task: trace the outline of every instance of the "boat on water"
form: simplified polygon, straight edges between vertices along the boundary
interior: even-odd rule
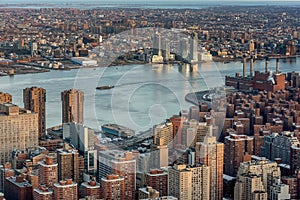
[[[99,86],[95,88],[98,90],[108,90],[113,88],[115,87],[110,85],[108,86]]]
[[[104,133],[112,135],[117,137],[128,138],[133,138],[131,137],[135,136],[135,131],[128,128],[124,126],[116,124],[105,124],[101,126],[101,128]]]

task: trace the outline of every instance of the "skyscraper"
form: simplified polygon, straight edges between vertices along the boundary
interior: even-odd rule
[[[30,87],[32,88],[25,88],[23,91],[23,96],[24,108],[33,112],[38,113],[38,118],[39,126],[38,124],[39,133],[39,137],[41,138],[45,136],[46,132],[46,107],[45,109],[46,103],[46,90],[42,88],[34,87]]]
[[[68,180],[63,180],[56,183],[54,185],[53,193],[54,199],[67,200],[74,199],[78,199],[78,188],[77,183],[72,181],[71,179],[66,179]]]
[[[58,172],[58,179],[61,180],[67,179],[71,179],[75,182],[79,182],[80,178],[79,171],[79,155],[77,150],[73,149],[69,150],[65,149],[58,149],[57,152]]]
[[[296,170],[300,170],[300,144],[297,144],[297,146],[292,146],[290,152],[290,171],[291,175],[294,175],[296,172]]]
[[[252,194],[255,190],[266,193],[269,198],[271,194],[271,187],[275,182],[275,178],[280,178],[281,174],[280,169],[275,161],[273,162],[262,157],[260,160],[248,162],[241,163],[238,171],[236,184],[235,187],[235,199],[244,200],[250,199]]]
[[[102,184],[101,178],[103,178],[107,177],[107,175],[115,174],[121,176],[119,177],[124,177],[125,193],[126,199],[130,200],[134,200],[135,198],[136,184],[136,161],[134,157],[133,156],[132,152],[123,152],[115,150],[111,150],[107,151],[99,151],[99,178]]]
[[[224,154],[224,144],[222,143],[217,142],[216,137],[209,135],[208,135],[204,138],[204,142],[198,143],[196,143],[196,163],[201,163],[209,167],[210,167],[210,199],[219,200],[223,199],[223,176]]]
[[[239,168],[241,162],[251,161],[251,156],[253,152],[253,138],[243,135],[230,134],[229,136],[225,137],[225,144],[224,157],[225,165],[224,172],[225,174],[230,176],[235,177]]]
[[[168,174],[166,171],[159,169],[154,169],[156,170],[152,170],[148,173],[146,173],[146,185],[151,187],[156,190],[160,193],[160,196],[167,196],[168,194]]]
[[[16,176],[18,177],[10,177],[6,179],[5,184],[5,197],[10,200],[10,199],[15,200],[25,200],[32,199],[32,185],[26,180],[21,176]]]
[[[93,180],[90,180],[92,181],[82,183],[81,186],[81,197],[83,198],[87,196],[97,198],[95,199],[99,199],[100,197],[100,184]]]
[[[82,124],[83,123],[83,119],[84,99],[84,94],[82,91],[73,89],[69,89],[71,90],[65,90],[65,91],[61,93],[62,107],[62,123],[66,123],[75,122]]]
[[[38,163],[39,165],[39,184],[42,185],[42,184],[49,188],[53,188],[53,184],[58,182],[58,165],[57,163],[53,163],[53,158],[47,155],[45,161],[42,161]]]
[[[198,60],[198,34],[195,32],[194,31],[191,35],[190,42],[190,61],[193,62],[197,62]]]
[[[173,124],[170,122],[165,122],[165,123],[157,125],[156,124],[153,128],[154,136],[154,144],[159,145],[165,145],[173,147]],[[162,140],[163,138],[163,144],[159,144],[156,142],[159,142],[161,138]]]
[[[25,150],[26,148],[38,146],[38,114],[32,113],[28,110],[22,109],[17,106],[12,104],[7,103],[5,104],[0,104],[0,160],[0,164],[3,164],[7,162],[11,161],[12,153],[13,149],[21,149]]]
[[[179,165],[175,165],[173,168],[169,169],[169,184],[168,182],[169,190],[169,195],[176,197],[180,200],[197,200],[201,199],[210,200],[210,184],[209,186],[210,178],[209,167],[202,165],[195,166]]]
[[[105,177],[101,178],[101,198],[104,199],[114,199],[123,200],[128,199],[132,199],[134,198],[129,198],[125,193],[125,181],[124,177],[120,177],[119,175],[108,175]]]

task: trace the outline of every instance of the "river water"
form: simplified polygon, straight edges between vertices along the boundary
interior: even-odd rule
[[[64,90],[74,88],[83,90],[85,94],[84,108],[84,120],[86,125],[94,128],[98,128],[105,123],[117,123],[131,128],[135,130],[145,130],[169,117],[183,109],[188,109],[191,104],[185,101],[184,97],[188,93],[223,85],[225,75],[233,75],[237,72],[242,73],[242,62],[233,62],[225,64],[220,62],[216,63],[200,63],[191,70],[189,66],[167,65],[135,65],[119,66],[107,68],[87,68],[68,71],[59,71],[55,70],[45,73],[36,74],[16,75],[13,77],[0,77],[0,91],[10,93],[13,97],[13,103],[23,107],[22,90],[27,87],[36,86],[45,88],[47,92],[46,112],[47,118],[47,126],[50,127],[61,124],[61,97],[60,93]],[[281,60],[280,65],[281,72],[300,71],[299,58],[291,59]],[[254,70],[264,70],[264,61],[255,61]],[[95,90],[96,86],[102,85],[114,85],[115,88],[108,90]],[[275,59],[270,60],[269,69],[275,71]]]

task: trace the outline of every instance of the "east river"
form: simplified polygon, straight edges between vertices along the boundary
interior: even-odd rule
[[[83,90],[85,94],[84,108],[84,117],[85,125],[98,129],[103,123],[117,123],[128,127],[138,131],[145,130],[162,121],[183,109],[187,109],[192,105],[184,100],[187,93],[203,90],[224,84],[224,79],[225,75],[229,75],[234,76],[236,72],[242,73],[242,62],[233,62],[225,64],[220,62],[216,63],[212,62],[199,64],[191,69],[190,67],[174,65],[154,65],[156,64],[118,66],[106,68],[86,68],[67,71],[61,71],[55,70],[45,73],[20,75],[16,75],[12,77],[0,77],[0,91],[10,93],[13,97],[13,103],[23,107],[22,90],[27,87],[38,86],[46,89],[47,93],[46,111],[47,115],[47,126],[50,127],[61,124],[61,92],[67,89],[74,88]],[[294,59],[284,59],[280,60],[280,70],[283,72],[300,71],[300,58]],[[256,61],[254,65],[254,70],[264,70],[265,61]],[[96,90],[95,87],[103,85],[114,85],[114,88],[110,90]],[[271,59],[269,65],[269,69],[275,72],[275,59]],[[247,73],[249,73],[249,63],[247,63]]]

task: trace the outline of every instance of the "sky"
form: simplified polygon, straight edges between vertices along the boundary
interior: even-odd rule
[[[248,2],[252,1],[253,3],[253,0],[214,0],[209,1],[205,0],[0,0],[0,4],[13,3],[58,3],[56,2],[65,3],[114,3],[121,3],[119,2],[126,3],[154,3],[161,2],[170,3],[174,2],[175,3],[181,2],[188,3],[186,2],[201,3],[209,3],[226,1],[233,2]],[[264,2],[275,2],[273,1],[280,2],[296,2],[300,1],[300,0],[267,0]],[[254,0],[256,2],[263,2],[260,0]]]

